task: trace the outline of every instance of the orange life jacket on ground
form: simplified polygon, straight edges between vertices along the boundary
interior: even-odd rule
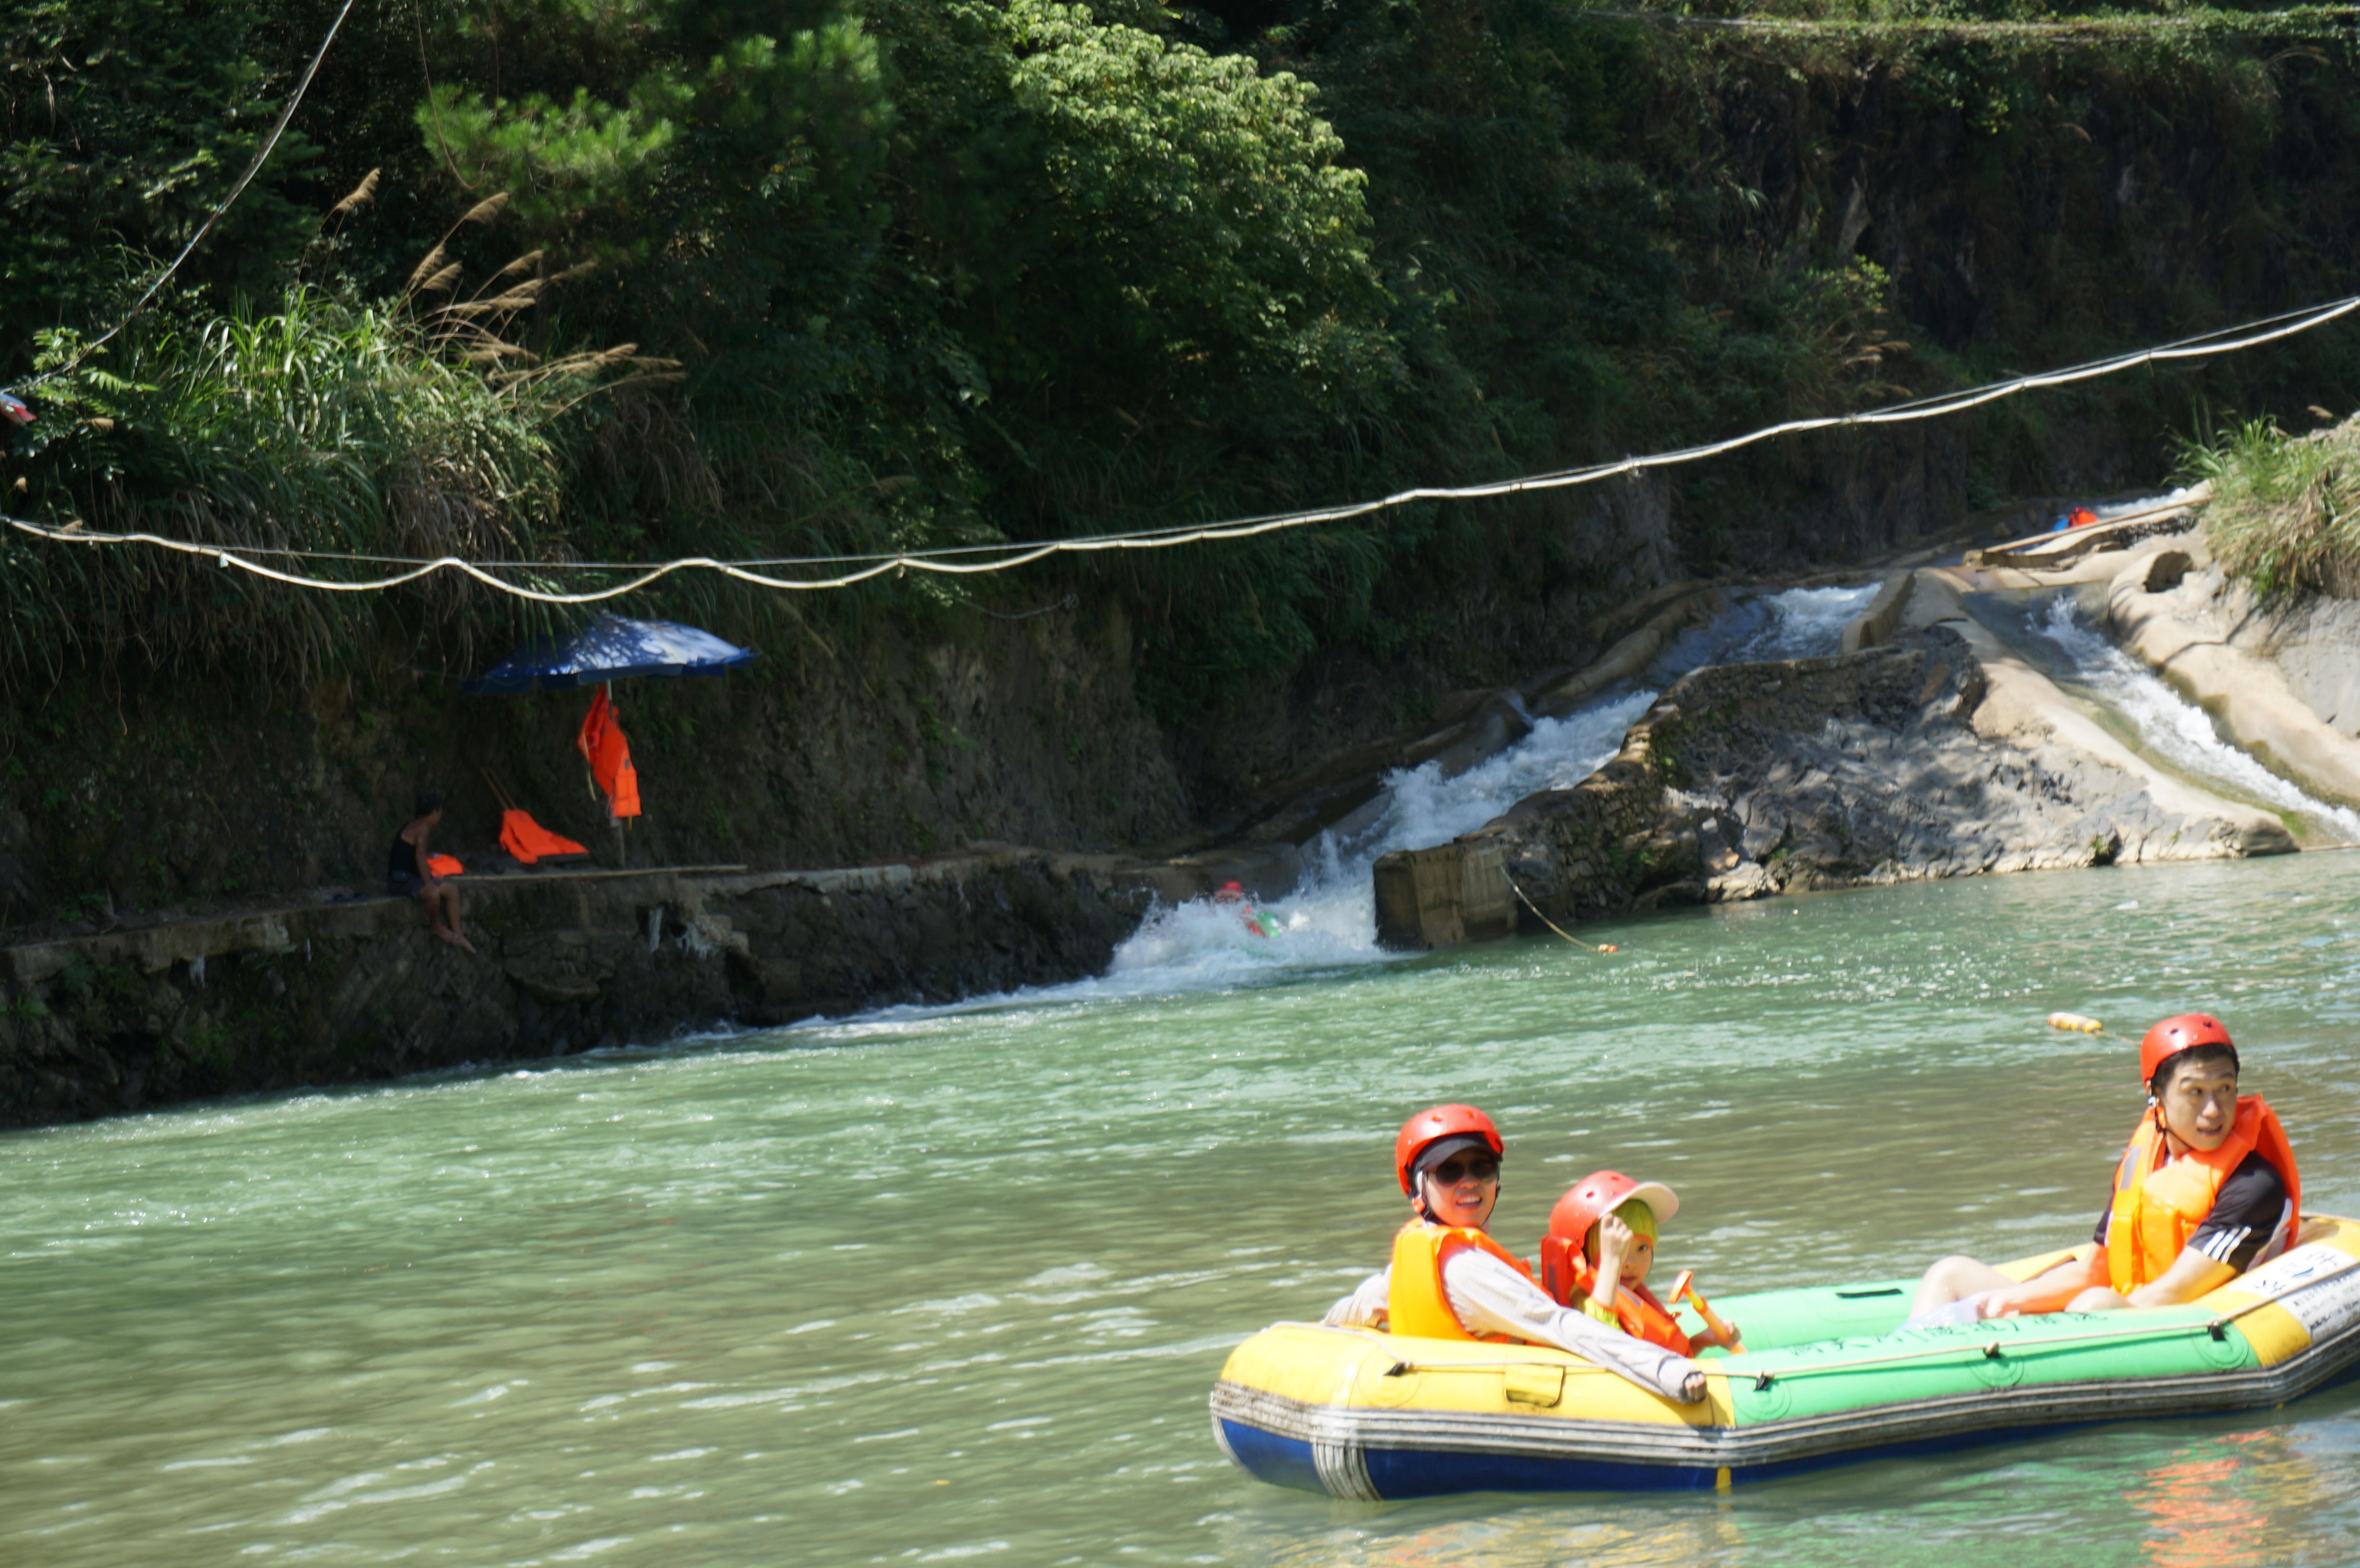
[[[618,819],[641,815],[635,769],[628,746],[605,688],[597,691],[577,735],[577,747],[589,765],[595,785],[606,799],[610,816]]]
[[[1475,1334],[1463,1325],[1449,1304],[1442,1279],[1442,1266],[1452,1252],[1473,1247],[1508,1264],[1530,1281],[1530,1269],[1479,1228],[1442,1226],[1414,1218],[1396,1235],[1389,1288],[1388,1312],[1389,1330],[1392,1334],[1455,1340],[1511,1344],[1527,1343],[1503,1334]]]
[[[2288,1192],[2287,1206],[2256,1261],[2274,1256],[2289,1243],[2300,1214],[2300,1178],[2289,1142],[2277,1116],[2259,1096],[2240,1096],[2230,1136],[2219,1149],[2171,1157],[2153,1111],[2141,1119],[2119,1164],[2108,1224],[2106,1251],[2113,1290],[2125,1295],[2159,1277],[2177,1260],[2213,1207],[2221,1189],[2248,1153],[2257,1153],[2277,1171]]]
[[[1623,1283],[1616,1292],[1613,1308],[1619,1327],[1635,1337],[1684,1356],[1691,1355],[1692,1344],[1671,1312],[1642,1284]],[[1596,1267],[1579,1247],[1559,1236],[1544,1236],[1541,1256],[1544,1289],[1561,1304],[1574,1307],[1597,1295]]]
[[[588,854],[582,845],[541,827],[529,813],[518,808],[503,811],[499,840],[504,849],[519,864],[531,865],[544,859],[583,858]]]

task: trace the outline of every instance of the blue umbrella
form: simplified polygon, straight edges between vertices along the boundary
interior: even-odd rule
[[[520,649],[479,678],[462,683],[463,691],[478,694],[524,694],[535,689],[569,689],[631,677],[672,677],[720,674],[753,660],[756,651],[737,647],[704,631],[678,624],[602,615],[591,625],[557,642],[538,641]]]

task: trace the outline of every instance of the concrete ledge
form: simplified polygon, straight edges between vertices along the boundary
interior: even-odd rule
[[[2169,593],[2183,579],[2189,562],[2182,557],[2179,574],[2155,572],[2151,561],[2135,561],[2114,579],[2106,593],[2106,618],[2119,643],[2216,719],[2235,744],[2322,800],[2360,808],[2360,743],[2322,721],[2294,690],[2278,664],[2232,646],[2228,638],[2177,614]]]
[[[1915,572],[1900,572],[1888,576],[1869,605],[1842,628],[1839,648],[1841,653],[1854,653],[1889,642],[1903,617],[1916,578]]]
[[[1394,852],[1380,858],[1373,868],[1378,942],[1394,951],[1416,951],[1506,936],[1516,929],[1516,912],[1503,872],[1503,855],[1500,844],[1461,842],[1428,849]]]
[[[1532,695],[1532,707],[1548,717],[1562,717],[1600,691],[1644,672],[1674,634],[1697,621],[1717,613],[1723,602],[1719,589],[1702,588],[1681,597],[1617,642],[1598,659],[1573,675],[1542,688]]]
[[[1099,974],[1159,896],[1193,896],[1202,869],[1162,867],[1000,844],[953,855],[876,866],[749,873],[732,867],[489,877],[464,884],[466,929],[481,953],[469,955],[432,938],[413,901],[380,897],[255,911],[0,950],[0,1127],[66,1120],[214,1094],[345,1083],[470,1063],[551,1056],[732,1023],[767,1026],[895,1003],[935,1003]]]

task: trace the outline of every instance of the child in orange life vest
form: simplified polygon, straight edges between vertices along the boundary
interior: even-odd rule
[[[1602,1170],[1582,1180],[1558,1201],[1541,1247],[1542,1283],[1555,1300],[1581,1308],[1592,1319],[1684,1356],[1707,1346],[1730,1346],[1710,1327],[1693,1335],[1682,1330],[1674,1313],[1645,1287],[1661,1223],[1677,1215],[1679,1202],[1669,1188],[1658,1182],[1638,1183],[1619,1172]],[[1739,1337],[1736,1324],[1723,1323],[1731,1341]]]

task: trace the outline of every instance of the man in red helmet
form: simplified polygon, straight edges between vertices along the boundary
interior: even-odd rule
[[[1277,922],[1268,914],[1255,909],[1246,901],[1242,883],[1233,880],[1222,884],[1213,896],[1216,905],[1233,909],[1251,934],[1266,938],[1273,934]]]
[[[1396,1236],[1392,1265],[1329,1310],[1324,1321],[1333,1326],[1387,1327],[1391,1333],[1427,1337],[1550,1345],[1617,1373],[1642,1388],[1685,1403],[1705,1399],[1707,1377],[1697,1363],[1594,1322],[1584,1312],[1551,1301],[1523,1261],[1498,1245],[1484,1229],[1498,1199],[1503,1142],[1489,1117],[1471,1105],[1437,1105],[1408,1119],[1396,1138],[1396,1175],[1414,1214]]]
[[[1937,1262],[1921,1281],[1913,1314],[1964,1321],[1970,1301],[1975,1318],[2175,1304],[2202,1296],[2289,1247],[2300,1220],[2300,1176],[2289,1143],[2277,1116],[2259,1096],[2238,1095],[2239,1059],[2226,1028],[2212,1016],[2191,1014],[2166,1019],[2149,1030],[2141,1044],[2141,1071],[2148,1088],[2147,1109],[2117,1166],[2111,1203],[2098,1222],[2092,1247],[2021,1284],[1971,1258],[1957,1256]]]

